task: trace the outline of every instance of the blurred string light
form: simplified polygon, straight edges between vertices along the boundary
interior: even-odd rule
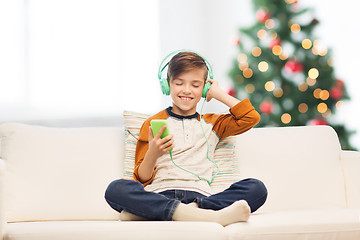
[[[257,34],[258,38],[260,39],[264,39],[267,35],[267,34],[266,30],[262,29],[258,31]]]
[[[314,79],[316,79],[319,75],[319,71],[315,68],[311,68],[308,72],[308,74],[309,78]]]
[[[341,101],[341,100],[337,102],[335,106],[336,106],[336,109],[339,109],[344,103],[344,101]]]
[[[272,19],[267,19],[265,22],[265,27],[269,29],[273,29],[275,26],[275,21]]]
[[[243,72],[243,76],[246,78],[251,78],[253,74],[253,72],[251,68],[248,67],[244,69]]]
[[[305,92],[308,88],[308,84],[304,82],[302,84],[301,82],[298,86],[298,88],[301,92]]]
[[[313,79],[309,77],[306,79],[306,83],[310,86],[314,86],[316,83],[316,79]]]
[[[321,40],[315,40],[313,44],[312,51],[313,54],[316,55],[324,56],[326,55],[328,51],[323,45],[320,41]]]
[[[240,54],[239,54],[237,59],[239,64],[238,65],[240,70],[244,71],[247,67],[248,68],[249,65],[247,61],[247,57],[246,54],[242,54],[244,53]]]
[[[320,92],[323,91],[319,88],[315,89],[313,92],[313,96],[317,99],[321,98],[320,97]]]
[[[299,24],[293,23],[295,24],[291,24],[290,28],[293,33],[297,33],[301,31],[301,28]]]
[[[327,104],[323,102],[321,103],[319,103],[317,107],[318,112],[323,113],[325,113],[328,109]]]
[[[279,56],[279,57],[281,60],[285,60],[289,57],[288,56],[286,53],[282,52],[281,52]]]
[[[320,93],[320,99],[324,101],[326,101],[329,97],[330,96],[329,91],[325,90],[322,90]]]
[[[304,39],[302,42],[302,47],[305,49],[310,49],[312,47],[312,43],[310,39]]]
[[[247,84],[245,87],[246,92],[249,93],[253,93],[255,90],[255,86],[252,84]]]
[[[268,70],[269,66],[267,62],[265,61],[261,61],[258,65],[258,67],[259,71],[264,72],[266,72]]]
[[[287,124],[291,122],[291,115],[288,113],[284,113],[281,117],[281,121],[285,124]]]
[[[275,83],[272,81],[267,81],[265,84],[265,89],[269,92],[273,91],[275,88]]]
[[[254,47],[252,50],[252,55],[255,57],[259,57],[260,56],[262,52],[260,48],[258,47]]]
[[[301,103],[300,105],[299,103],[298,109],[300,113],[306,113],[308,110],[308,105],[305,103]]]
[[[283,92],[282,88],[275,88],[273,92],[273,95],[278,98],[282,97],[283,96]]]
[[[273,54],[277,56],[281,54],[282,52],[282,47],[279,45],[275,45],[272,49]]]

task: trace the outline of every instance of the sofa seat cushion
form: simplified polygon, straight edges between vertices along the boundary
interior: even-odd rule
[[[224,229],[221,225],[215,223],[197,222],[157,222],[153,221],[139,222],[102,221],[59,221],[57,222],[30,222],[12,223],[7,225],[7,233],[5,239],[10,240],[75,240],[114,240],[127,239],[136,240],[140,239],[175,240],[193,239],[202,240],[223,240],[227,239]]]
[[[286,240],[290,239],[294,240],[298,239],[317,240],[326,240],[330,239],[335,240],[339,239],[356,240],[360,239],[360,209],[335,209],[331,210],[294,211],[260,214],[256,214],[252,215],[247,223],[238,223],[230,225],[225,228],[229,238],[229,240],[255,240],[259,239],[264,240]]]

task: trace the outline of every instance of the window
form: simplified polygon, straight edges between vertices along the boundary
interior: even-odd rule
[[[159,59],[158,52],[158,29],[157,0],[138,0],[132,1],[100,0],[14,0],[0,2],[0,29],[1,33],[0,44],[0,65],[4,67],[0,72],[0,86],[1,90],[0,101],[1,121],[53,118],[65,118],[121,115],[124,109],[131,110],[150,111],[160,104],[158,85],[155,84]]]

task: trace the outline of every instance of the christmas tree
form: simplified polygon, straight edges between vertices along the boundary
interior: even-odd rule
[[[336,111],[345,101],[350,99],[343,81],[336,78],[332,64],[331,51],[324,46],[321,41],[314,36],[312,32],[319,22],[313,15],[312,10],[307,8],[301,9],[297,0],[253,0],[256,14],[256,22],[250,27],[241,29],[239,38],[236,43],[239,50],[237,57],[234,61],[233,67],[229,73],[234,83],[233,94],[240,98],[248,97],[261,115],[261,120],[257,127],[278,126],[331,125],[338,134],[342,149],[354,149],[349,142],[349,137],[353,132],[348,130],[343,124],[336,122],[335,115]]]

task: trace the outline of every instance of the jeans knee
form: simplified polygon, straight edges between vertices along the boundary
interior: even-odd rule
[[[119,196],[122,196],[127,194],[128,185],[131,184],[133,183],[131,182],[138,183],[136,182],[131,180],[119,179],[111,182],[108,186],[105,192],[105,199],[108,201],[114,201],[114,200],[119,198]]]
[[[251,184],[251,188],[256,192],[259,197],[264,197],[266,199],[268,192],[266,187],[264,183],[260,180],[252,178],[250,178],[246,180],[250,182],[248,183]]]

